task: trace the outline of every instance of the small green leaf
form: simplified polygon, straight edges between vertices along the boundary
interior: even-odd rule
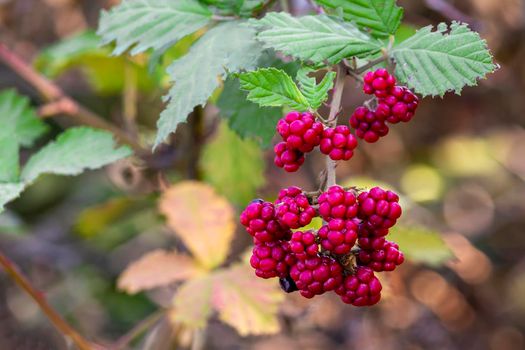
[[[282,70],[274,68],[263,68],[255,71],[243,73],[239,75],[240,84],[242,89],[249,92],[247,98],[251,101],[257,103],[261,106],[265,107],[267,106],[274,107],[287,106],[293,109],[301,111],[309,110],[310,106],[307,100],[303,95],[294,82],[291,77]]]
[[[354,56],[359,57],[367,57],[381,50],[381,43],[371,38],[366,34],[359,31],[352,23],[344,22],[338,19],[324,15],[307,16],[296,18],[285,12],[270,12],[263,18],[259,20],[251,20],[250,24],[254,27],[259,29],[258,39],[265,43],[265,46],[303,60],[307,60],[317,63],[336,63],[345,58]]]
[[[107,44],[116,41],[116,46],[112,54],[119,55],[134,45],[130,54],[134,55],[145,51],[151,48],[157,50],[168,44],[180,39],[206,25],[210,19],[212,14],[210,10],[195,0],[179,0],[175,1],[165,0],[142,0],[138,1],[124,0],[121,4],[108,11],[102,11],[99,26],[97,33],[102,37],[102,44]]]
[[[261,108],[256,104],[247,100],[247,93],[241,90],[238,80],[230,77],[225,83],[223,90],[216,104],[220,109],[220,113],[221,117],[227,120],[230,128],[234,131],[242,138],[251,138],[255,140],[264,148],[269,147],[272,139],[274,135],[277,122],[282,116],[282,112],[281,108]]]
[[[313,70],[309,68],[304,68],[299,70],[296,78],[299,84],[301,90],[303,94],[309,102],[310,106],[314,109],[318,109],[322,104],[328,97],[328,91],[332,89],[334,80],[336,76],[336,73],[332,71],[326,73],[322,80],[319,84],[316,83],[316,79],[308,76],[309,73],[313,72]]]
[[[120,159],[131,155],[132,151],[126,146],[117,147],[112,135],[108,132],[86,127],[77,127],[69,129],[61,134],[54,142],[48,144],[31,157],[23,169],[21,177],[24,182],[31,183],[40,175],[46,173],[65,175],[78,175],[86,169],[96,169]]]
[[[19,175],[19,146],[14,136],[3,135],[5,136],[0,137],[0,182],[14,182],[18,181]]]
[[[0,214],[4,209],[4,205],[13,200],[17,198],[25,188],[25,184],[21,183],[0,183]]]
[[[48,128],[38,117],[35,112],[30,106],[28,98],[17,94],[14,90],[4,90],[0,92],[0,122],[2,126],[0,129],[0,139],[7,137],[14,139],[16,143],[25,147],[30,147],[36,139],[46,132]]]
[[[186,121],[188,115],[195,106],[204,104],[220,84],[220,79],[230,72],[237,72],[243,69],[253,69],[263,49],[254,39],[255,33],[253,29],[243,26],[234,21],[218,25],[203,35],[191,49],[188,54],[177,60],[168,68],[168,73],[175,83],[165,98],[169,103],[167,107],[162,113],[157,123],[158,131],[155,146],[157,146],[167,138],[170,133],[174,132],[179,124]]]
[[[316,0],[316,2],[329,9],[341,9],[343,18],[347,21],[357,23],[363,30],[369,30],[372,36],[382,38],[395,33],[401,22],[403,15],[403,9],[396,5],[396,0]]]
[[[419,227],[411,227],[396,225],[392,230],[387,239],[394,241],[399,245],[400,249],[409,260],[416,262],[426,263],[430,265],[437,266],[441,265],[454,257],[453,253],[440,236],[439,233],[431,231],[427,229]]]
[[[216,136],[204,148],[201,160],[201,164],[204,174],[204,180],[214,186],[217,190],[231,201],[240,205],[245,205],[254,197],[258,188],[264,184],[264,161],[262,153],[260,149],[256,143],[250,140],[242,140],[223,122],[220,127]]]
[[[417,92],[425,96],[442,96],[448,91],[453,91],[459,94],[463,87],[476,85],[478,79],[483,78],[487,74],[493,72],[496,68],[485,41],[480,38],[479,34],[470,30],[466,24],[454,22],[449,27],[443,23],[439,24],[436,31],[432,31],[433,26],[428,26],[419,30],[411,37],[393,49],[392,54],[397,63],[395,72],[400,81],[406,84]]]

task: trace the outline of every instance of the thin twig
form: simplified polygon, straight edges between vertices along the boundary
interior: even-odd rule
[[[165,310],[160,309],[139,322],[129,331],[124,335],[117,340],[110,348],[110,350],[121,350],[126,348],[129,343],[146,331],[157,323],[165,314]]]
[[[368,62],[368,63],[354,70],[354,73],[358,74],[362,74],[363,73],[369,69],[380,63],[385,61],[388,57],[384,55],[382,55],[382,56],[378,58]]]
[[[27,278],[23,275],[19,268],[8,258],[0,252],[0,264],[11,278],[36,302],[42,311],[53,324],[59,332],[63,334],[66,338],[71,340],[80,350],[92,350],[93,346],[70,326],[48,303],[43,293],[35,289]]]
[[[8,49],[5,44],[0,43],[0,60],[4,63],[29,83],[49,102],[61,101],[62,102],[54,107],[68,106],[61,110],[54,110],[59,114],[63,113],[75,119],[81,124],[107,130],[111,132],[117,137],[119,141],[129,145],[137,152],[143,152],[145,151],[139,143],[118,127],[108,122],[104,119],[72,99],[72,98],[66,95],[60,87],[36,71],[27,63],[12,51]]]

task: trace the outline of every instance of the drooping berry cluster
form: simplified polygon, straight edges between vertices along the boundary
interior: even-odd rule
[[[293,186],[281,190],[275,204],[257,199],[249,204],[241,215],[241,222],[254,238],[254,246],[250,262],[257,276],[264,278],[278,277],[284,290],[290,292],[298,290],[302,296],[309,298],[331,291],[337,293],[343,302],[358,306],[374,305],[380,298],[381,285],[374,272],[390,271],[403,262],[404,258],[397,245],[384,239],[389,229],[402,214],[398,202],[398,196],[392,192],[375,187],[370,190],[359,193],[354,189],[346,189],[336,185],[329,187],[325,193],[306,194],[299,187]],[[298,230],[292,233],[290,229],[299,229],[309,224],[315,216],[320,216],[326,223],[318,230]]]

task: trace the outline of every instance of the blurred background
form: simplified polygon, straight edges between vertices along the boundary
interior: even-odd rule
[[[240,337],[236,331],[213,317],[209,323],[207,349],[474,349],[508,350],[525,349],[525,116],[525,4],[519,0],[398,1],[405,9],[405,31],[440,22],[456,20],[467,22],[485,38],[501,68],[477,86],[464,89],[461,97],[449,93],[442,99],[424,99],[412,123],[392,127],[389,136],[374,144],[362,144],[352,160],[338,166],[339,182],[354,185],[383,184],[402,193],[405,210],[403,225],[439,232],[448,247],[420,241],[417,232],[399,244],[410,244],[409,261],[385,278],[384,300],[374,308],[360,309],[343,305],[334,294],[306,300],[297,295],[288,295],[279,312],[282,332],[269,336]],[[309,190],[317,189],[317,175],[325,164],[321,154],[311,155],[299,173],[283,175],[282,170],[272,166],[272,151],[260,152],[254,142],[241,140],[221,129],[217,107],[209,106],[203,111],[196,110],[187,124],[179,128],[171,143],[141,161],[126,160],[76,178],[49,176],[41,178],[0,216],[0,249],[21,266],[36,287],[44,290],[51,304],[84,336],[106,343],[116,339],[163,304],[172,289],[129,295],[117,290],[115,279],[130,262],[153,249],[179,245],[173,235],[167,234],[162,215],[157,210],[158,173],[163,173],[172,182],[186,178],[201,179],[212,184],[240,210],[254,196],[272,199],[281,187],[297,185]],[[0,41],[62,87],[72,97],[148,142],[154,136],[156,120],[162,108],[161,98],[169,82],[161,69],[149,69],[145,57],[108,57],[109,49],[97,47],[96,27],[100,10],[119,3],[115,0],[0,0]],[[0,271],[0,350],[67,349],[65,342],[30,299]],[[13,88],[30,97],[36,107],[43,103],[36,90],[0,63],[0,89]],[[341,122],[345,122],[352,111],[364,98],[353,81],[348,80]],[[239,230],[229,260],[233,260],[249,246],[249,236]],[[71,121],[66,117],[48,119],[54,136]],[[311,10],[307,1],[292,0],[289,5],[297,15]],[[245,149],[245,162],[237,163],[228,153],[237,148]],[[181,54],[175,50],[161,61],[161,68]],[[439,256],[450,249],[456,257],[445,261]],[[239,166],[221,166],[228,161]]]

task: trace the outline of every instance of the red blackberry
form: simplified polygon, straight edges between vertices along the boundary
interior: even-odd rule
[[[281,239],[287,239],[290,235],[290,231],[282,227],[275,217],[275,209],[273,203],[263,201],[263,200],[258,199],[251,202],[240,215],[240,223],[245,226],[248,233],[253,236],[256,243],[261,242],[266,242],[275,241]]]
[[[360,193],[358,197],[359,207],[358,217],[363,220],[363,223],[369,227],[375,229],[387,229],[393,226],[402,213],[402,210],[398,202],[400,198],[393,192],[385,190],[378,187],[374,187],[369,191]]]
[[[355,306],[370,306],[375,304],[380,300],[382,287],[380,282],[369,267],[358,266],[354,275],[350,275],[346,277],[341,285],[334,291],[339,295],[344,303],[351,304]]]
[[[314,147],[319,146],[324,128],[322,123],[315,121],[315,117],[310,113],[306,112],[302,113],[294,111],[287,114],[284,118],[280,119],[277,125],[277,130],[287,145],[288,149],[294,149],[306,153],[312,151]]]
[[[381,106],[382,113],[386,115],[385,117],[387,121],[393,124],[410,121],[414,115],[419,103],[418,97],[409,89],[403,86],[394,86],[389,90],[388,95],[383,98],[379,99],[379,106]]]
[[[298,170],[305,160],[304,153],[298,150],[288,148],[287,143],[285,142],[279,142],[274,148],[275,156],[274,160],[274,164],[288,172],[294,172]]]
[[[374,247],[371,249],[363,249],[359,252],[358,259],[358,263],[361,265],[367,266],[377,272],[388,271],[393,271],[397,265],[404,263],[404,255],[399,251],[399,247],[396,243],[384,240],[384,238],[374,240],[375,246],[379,245],[379,241],[382,241],[382,246],[378,248]]]
[[[320,149],[322,153],[328,155],[333,160],[349,160],[353,155],[353,151],[357,146],[357,139],[350,131],[349,127],[344,125],[340,125],[333,128],[327,128],[324,130],[322,139],[320,145]]]
[[[332,219],[318,231],[318,235],[321,241],[320,242],[322,248],[336,255],[343,255],[349,253],[355,244],[358,237],[357,233],[358,227],[357,223],[352,220]]]
[[[319,248],[316,241],[316,237],[312,231],[297,231],[293,233],[290,242],[290,248],[291,252],[295,255],[297,259],[305,259],[311,257],[317,256]]]
[[[387,70],[383,68],[381,68],[374,71],[370,71],[365,74],[363,80],[364,80],[363,91],[367,94],[371,95],[373,94],[379,98],[385,97],[389,95],[389,90],[395,86],[396,80],[394,76],[389,74]]]
[[[321,194],[318,199],[319,207],[319,213],[324,220],[328,221],[332,219],[353,219],[357,216],[358,208],[356,197],[352,191],[345,191],[341,186],[335,185],[330,187],[327,191]]]
[[[295,265],[295,257],[291,254],[289,244],[287,241],[279,240],[278,241],[266,242],[255,244],[250,261],[251,266],[255,269],[255,273],[258,277],[265,278],[280,277],[282,278],[288,276],[290,266]]]
[[[310,206],[308,199],[299,187],[294,186],[280,190],[278,198],[276,202],[276,215],[281,224],[286,227],[294,229],[308,225],[311,222],[312,218],[316,216],[316,212],[314,208]]]
[[[355,130],[356,136],[370,143],[376,142],[379,138],[388,135],[389,129],[384,120],[384,118],[380,118],[378,113],[380,109],[379,108],[374,112],[363,106],[356,109],[350,118],[349,123]],[[391,113],[389,108],[387,105],[388,113]]]
[[[329,257],[322,256],[315,256],[302,260],[298,260],[296,264],[290,268],[290,276],[295,282],[297,287],[300,291],[301,295],[307,298],[310,298],[328,291],[334,290],[341,285],[343,278],[343,268],[337,261]]]

